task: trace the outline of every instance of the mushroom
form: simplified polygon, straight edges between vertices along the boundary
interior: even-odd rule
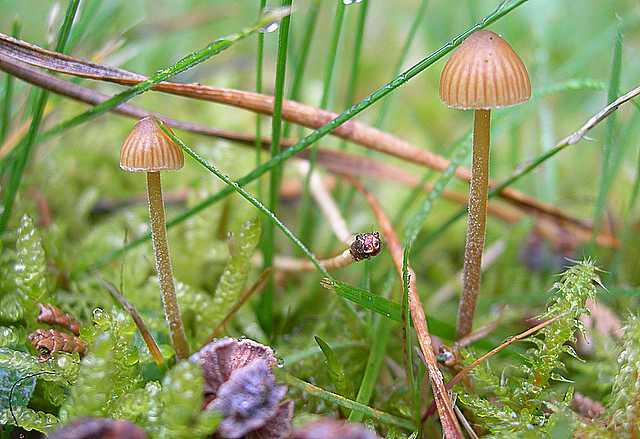
[[[120,166],[123,170],[131,172],[146,172],[147,180],[147,191],[152,240],[164,311],[169,327],[170,337],[178,359],[186,359],[189,354],[189,348],[185,335],[176,296],[166,232],[165,216],[161,184],[160,171],[181,169],[184,164],[184,157],[181,149],[162,131],[154,117],[145,117],[136,124],[122,145],[120,157]]]
[[[463,290],[458,311],[457,332],[458,339],[471,333],[474,312],[479,291],[481,271],[481,263],[485,234],[488,187],[490,134],[490,109],[514,105],[527,101],[531,94],[531,87],[527,71],[522,61],[507,42],[491,31],[482,30],[474,33],[465,40],[449,59],[443,70],[440,81],[440,98],[448,107],[465,110],[474,109],[473,158],[468,211],[468,222],[464,261],[464,275]]]
[[[218,439],[280,439],[289,438],[291,433],[291,421],[293,414],[293,401],[281,401],[286,393],[286,387],[276,384],[272,368],[276,366],[277,360],[271,348],[248,339],[237,340],[230,338],[222,338],[205,345],[202,349],[191,356],[191,361],[202,366],[205,381],[204,388],[204,409],[215,410],[222,414],[223,418],[214,437]]]

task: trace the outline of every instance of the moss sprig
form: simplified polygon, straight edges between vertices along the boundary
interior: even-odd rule
[[[243,223],[229,238],[229,246],[230,258],[227,263],[215,291],[214,300],[214,315],[209,317],[215,322],[218,323],[222,321],[239,298],[242,293],[251,268],[251,258],[259,242],[261,233],[260,223],[258,219],[254,218]]]
[[[95,324],[93,328],[87,331],[86,337],[92,341],[88,354],[82,361],[76,384],[61,408],[60,413],[61,419],[66,422],[78,417],[87,416],[105,417],[109,415],[113,406],[121,396],[142,386],[142,381],[138,356],[138,352],[132,342],[135,327],[126,315],[120,312],[108,313],[98,310],[94,316]]]
[[[551,418],[551,413],[563,412],[569,402],[550,385],[552,381],[566,381],[559,372],[565,370],[562,354],[577,355],[568,344],[574,341],[576,332],[583,329],[579,317],[588,312],[586,305],[587,299],[595,297],[597,285],[601,284],[597,273],[598,269],[591,261],[585,260],[577,263],[565,271],[554,285],[552,297],[548,301],[546,310],[539,318],[540,320],[557,319],[527,340],[535,345],[525,353],[524,363],[504,371],[500,376],[492,371],[488,365],[477,369],[472,374],[492,399],[461,391],[460,399],[474,414],[488,431],[501,437],[533,431],[547,432],[555,426],[560,415]]]
[[[25,214],[21,219],[17,232],[16,249],[16,262],[15,266],[16,282],[19,291],[33,303],[50,301],[50,290],[47,280],[47,271],[46,258],[40,234],[30,217]]]
[[[610,401],[608,405],[608,411],[611,416],[610,427],[621,438],[637,437],[640,432],[640,346],[638,342],[640,338],[640,317],[633,315],[627,321],[624,333],[623,347],[618,359],[619,368],[614,383]]]

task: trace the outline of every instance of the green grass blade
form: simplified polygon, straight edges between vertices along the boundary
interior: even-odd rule
[[[432,208],[434,203],[442,194],[447,185],[455,174],[457,169],[467,157],[471,148],[471,142],[464,141],[457,146],[452,155],[449,165],[436,181],[432,189],[427,196],[416,213],[408,222],[405,232],[404,246],[410,249],[422,228],[424,223]]]
[[[595,240],[600,228],[606,207],[609,190],[616,173],[612,166],[613,149],[616,142],[617,115],[614,113],[606,120],[606,132],[602,150],[601,167],[601,174],[599,188],[593,215],[592,241],[591,246],[595,246]],[[616,31],[612,66],[608,92],[607,102],[613,101],[619,94],[622,63],[622,55],[623,39],[621,26]]]
[[[512,175],[495,186],[488,194],[488,198],[493,198],[506,188],[509,187],[550,159],[570,145],[565,138],[564,141],[558,144],[527,163],[523,166],[519,167]],[[466,215],[466,207],[463,207],[455,213],[440,226],[422,239],[417,242],[413,250],[418,252],[425,246],[439,236],[442,236],[444,231]]]
[[[596,91],[603,91],[607,90],[607,84],[606,82],[588,78],[577,78],[561,82],[549,84],[536,89],[532,96],[535,98],[540,98],[545,96],[562,92],[573,91],[585,91],[589,90]]]
[[[184,57],[174,64],[157,72],[146,80],[137,84],[82,113],[63,122],[42,134],[41,138],[45,139],[86,122],[135,97],[151,89],[155,84],[169,79],[217,55],[230,47],[235,43],[247,37],[256,32],[264,26],[280,18],[284,15],[283,22],[291,11],[287,9],[280,9],[271,12],[260,18],[255,24],[240,31],[223,37],[216,40],[205,47],[194,52]]]
[[[3,93],[2,118],[0,122],[0,145],[4,143],[9,128],[12,109],[12,101],[14,77],[7,73]],[[12,30],[12,36],[15,38],[19,38],[20,30],[20,23],[17,19],[13,21]]]
[[[271,139],[271,161],[280,153],[280,142],[282,125],[281,121],[282,105],[286,75],[286,68],[288,40],[290,25],[290,17],[286,16],[281,22],[279,33],[274,98]],[[273,298],[274,284],[273,275],[270,275],[265,291],[260,296],[257,314],[262,328],[270,336],[273,331]],[[271,171],[269,189],[269,208],[275,215],[277,211],[281,172],[281,165],[277,164]],[[274,229],[272,223],[268,223],[264,230],[263,246],[264,268],[272,267],[274,250]],[[282,0],[281,5],[290,7],[293,0]]]
[[[299,101],[304,75],[306,69],[310,46],[313,40],[314,32],[317,26],[316,24],[320,9],[321,0],[313,0],[309,7],[304,26],[305,32],[303,37],[299,55],[294,70],[293,79],[289,96],[290,100]],[[288,137],[290,132],[291,124],[286,122],[283,132],[284,132],[284,137]]]
[[[397,76],[406,61],[407,56],[412,44],[420,24],[425,15],[424,13],[428,4],[428,0],[422,0],[404,44],[394,70],[393,76]],[[379,114],[374,126],[375,127],[380,129],[383,127],[393,96],[390,96],[382,102]],[[350,204],[355,193],[355,188],[351,187],[346,193],[341,202],[341,209],[343,210]],[[346,145],[346,141],[343,141],[342,145],[343,149]],[[366,154],[372,154],[369,149]],[[412,192],[415,192],[419,189],[417,188]],[[348,105],[352,104],[348,101]],[[403,213],[401,209],[400,215]]]
[[[355,99],[356,84],[357,84],[365,30],[366,20],[368,9],[368,0],[363,0],[359,6],[359,10],[358,19],[355,32],[353,53],[349,76],[348,84],[346,92],[345,104],[345,108],[347,108],[353,104]],[[343,140],[342,145],[342,149],[346,144],[346,140]]]
[[[97,23],[93,21],[98,14],[98,10],[103,2],[100,0],[89,0],[87,1],[83,1],[83,7],[69,37],[69,47],[74,47],[86,34],[88,30],[95,27]]]
[[[635,178],[633,186],[630,197],[629,202],[628,213],[632,212],[636,205],[637,204],[638,196],[640,193],[640,149],[639,147],[637,161]]]
[[[187,145],[163,124],[160,126],[164,132],[189,155],[205,168],[222,180],[227,185],[257,208],[261,212],[291,240],[293,244],[297,246],[315,266],[319,272],[325,276],[331,276],[316,258],[284,224],[265,206],[251,194],[222,172],[203,158]]]
[[[49,93],[44,90],[38,90],[35,100],[35,105],[32,112],[32,119],[30,127],[24,142],[20,147],[15,160],[11,169],[9,180],[3,199],[3,208],[0,214],[0,235],[5,230],[11,215],[15,199],[21,183],[23,174],[25,170],[32,150],[36,142],[38,132],[43,116]],[[66,47],[71,28],[79,6],[79,0],[70,0],[61,28],[59,32],[55,51],[63,53]]]
[[[418,426],[420,423],[420,412],[419,385],[416,381],[413,364],[413,345],[411,327],[412,320],[409,302],[409,282],[410,284],[408,265],[410,246],[404,248],[403,257],[402,270],[403,300],[403,329],[405,345],[404,348],[404,353],[406,357],[406,365],[408,377],[408,382],[413,404],[412,406],[413,410],[414,421]]]
[[[350,107],[335,118],[306,136],[294,145],[281,152],[260,166],[236,181],[239,186],[243,186],[253,181],[298,153],[302,151],[360,113],[391,92],[404,84],[424,70],[440,60],[458,46],[468,35],[493,23],[528,1],[529,0],[508,0],[503,2],[490,14],[479,23],[460,34],[400,75],[376,90],[356,104]],[[228,187],[212,195],[191,208],[186,210],[167,222],[167,227],[170,228],[183,222],[189,218],[233,193],[233,189]],[[130,242],[129,244],[106,255],[95,262],[92,267],[96,268],[110,262],[131,249],[136,247],[150,239],[150,235],[148,234]],[[557,150],[548,152],[549,157],[558,152]],[[505,182],[507,186],[512,183],[511,179]],[[542,161],[547,159],[542,157]]]
[[[358,393],[356,397],[356,401],[363,404],[368,404],[371,399],[381,369],[391,332],[391,321],[387,319],[378,319],[375,329],[375,337],[371,346],[365,370]],[[347,420],[353,422],[361,422],[363,417],[362,412],[356,411],[352,411]]]
[[[323,89],[320,106],[321,109],[327,109],[331,94],[331,89],[337,54],[344,21],[345,3],[341,0],[336,0],[336,9],[331,40],[328,53],[326,57],[326,61],[323,85]],[[318,145],[314,144],[311,149],[309,160],[309,167],[304,180],[303,189],[301,200],[300,229],[300,234],[302,241],[308,245],[311,245],[311,239],[315,221],[312,216],[311,201],[309,191],[309,187],[311,176],[314,172],[317,159],[318,149]]]
[[[321,388],[300,379],[280,369],[276,369],[276,376],[285,383],[302,391],[311,396],[319,398],[346,408],[352,410],[360,412],[364,415],[372,418],[379,422],[400,427],[409,430],[415,429],[412,421],[378,410],[344,397],[327,391]]]
[[[263,71],[264,45],[264,33],[259,31],[258,35],[256,61],[256,83],[255,88],[257,93],[262,93]],[[256,120],[255,131],[256,137],[255,141],[256,167],[259,167],[262,162],[262,144],[261,121],[262,117],[260,113],[255,113]],[[258,198],[262,200],[262,183],[260,179],[257,180],[257,188]],[[266,4],[266,0],[260,0],[259,13],[259,17],[263,15]]]
[[[620,269],[629,247],[633,247],[632,231],[633,221],[633,212],[636,200],[639,180],[640,175],[636,174],[627,206],[621,210],[621,215],[623,224],[618,236],[620,241],[623,245],[615,253],[608,267],[609,277],[609,283],[619,283]],[[613,173],[618,174],[623,161],[626,156],[630,145],[637,137],[637,132],[640,127],[640,112],[636,112],[631,120],[627,122],[625,129],[619,135],[619,143],[612,167],[614,169]]]
[[[352,388],[350,383],[347,379],[344,367],[340,360],[330,345],[318,336],[313,336],[316,342],[322,351],[326,361],[329,376],[334,384],[337,393],[343,396],[350,398],[352,393]]]
[[[394,70],[393,76],[396,76],[400,71],[405,62],[418,30],[425,16],[425,14],[428,4],[428,0],[422,0],[417,10],[409,32],[401,50],[401,53]],[[392,100],[392,96],[391,96],[382,102],[375,126],[376,127],[381,129],[384,125]]]
[[[355,35],[352,60],[344,105],[347,109],[353,104],[355,99],[356,87],[358,80],[359,70],[363,44],[368,7],[368,0],[364,0],[360,3]],[[338,194],[343,194],[340,200],[339,207],[341,211],[344,211],[355,194],[355,188],[351,187],[345,192],[342,181],[338,181],[336,192]],[[328,241],[327,252],[332,249],[337,241],[337,238],[333,237]],[[345,139],[341,139],[340,148],[344,150],[349,142]]]
[[[356,397],[356,401],[363,404],[368,404],[373,394],[374,389],[378,379],[391,331],[391,320],[384,318],[376,318],[372,333],[372,342],[364,374]],[[382,289],[384,296],[388,297],[395,280],[395,272],[389,271]],[[362,413],[356,411],[352,411],[348,418],[352,422],[361,422],[363,417]]]
[[[350,301],[366,309],[371,310],[380,315],[388,319],[401,323],[402,321],[402,309],[401,305],[383,297],[372,293],[370,291],[355,287],[344,282],[329,278],[322,279],[322,285],[329,290]],[[427,316],[429,327],[433,334],[448,340],[453,340],[455,337],[455,328],[447,323],[435,318],[431,316]]]
[[[401,310],[400,305],[364,289],[355,287],[343,282],[330,278],[322,279],[322,286],[336,293],[340,296],[354,303],[381,315],[386,318],[397,322],[401,322]]]
[[[288,366],[318,355],[322,355],[322,352],[319,347],[315,345],[305,349],[296,349],[291,353],[283,357],[283,363]],[[350,341],[334,342],[333,347],[334,351],[339,350],[355,348],[363,349],[367,347],[365,343],[358,341],[348,340]]]

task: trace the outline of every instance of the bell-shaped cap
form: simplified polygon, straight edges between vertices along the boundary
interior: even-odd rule
[[[460,109],[489,109],[510,106],[527,101],[531,94],[531,87],[528,72],[522,61],[507,42],[498,35],[490,31],[482,30],[471,34],[451,56],[443,70],[440,81],[440,97],[447,106]]]
[[[181,148],[172,141],[163,131],[153,117],[149,116],[142,119],[136,124],[124,142],[121,148],[120,159],[120,167],[124,170],[132,172],[154,172],[168,170],[177,170],[182,168],[184,164],[184,157]]]

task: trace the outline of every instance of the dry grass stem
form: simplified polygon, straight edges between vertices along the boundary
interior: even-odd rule
[[[335,201],[326,187],[322,178],[317,172],[312,172],[310,179],[309,186],[312,197],[317,204],[337,238],[349,246],[353,238],[353,234],[349,232],[347,224],[338,207]],[[307,175],[310,166],[308,162],[298,161],[295,164],[298,170],[303,177]]]
[[[430,379],[434,398],[446,438],[462,438],[462,434],[447,390],[445,388],[442,374],[439,369],[432,345],[424,310],[417,291],[416,276],[412,268],[408,266],[409,276],[409,305],[411,316]],[[376,197],[370,192],[356,179],[347,176],[348,181],[362,194],[369,205],[381,229],[394,264],[402,283],[403,275],[403,253],[400,242],[390,221]]]
[[[318,163],[330,171],[335,173],[382,178],[413,186],[419,184],[419,177],[405,171],[399,167],[387,164],[371,158],[321,148],[318,152]],[[553,212],[538,209],[533,205],[508,206],[490,201],[488,208],[489,214],[509,223],[516,223],[526,216],[526,212],[535,214],[539,221],[536,227],[543,228],[547,237],[556,235],[559,228],[570,230],[582,242],[591,240],[592,229],[590,225],[563,212],[559,215]],[[6,58],[0,53],[0,68],[23,80],[56,93],[87,104],[96,105],[106,100],[111,96],[59,79],[20,62]],[[159,113],[151,112],[131,104],[124,103],[111,110],[118,114],[137,119],[152,115],[164,121],[168,126],[198,134],[227,140],[250,146],[255,145],[255,136],[206,126],[195,123],[173,119]],[[467,204],[467,196],[453,191],[445,190],[442,197],[458,204]],[[602,232],[597,235],[597,243],[602,246],[613,247],[618,245],[617,240],[608,233]],[[283,148],[291,146],[296,142],[291,139],[283,139],[280,144]],[[271,141],[270,137],[262,137],[261,142],[264,148],[269,148]],[[309,156],[309,151],[303,151],[296,156],[304,159]],[[425,190],[430,190],[430,185],[426,185]]]
[[[24,63],[80,77],[126,85],[134,85],[147,80],[146,76],[124,70],[101,65],[43,49],[37,46],[0,34],[0,68],[8,72],[15,69],[16,63],[20,64]],[[362,146],[440,171],[445,170],[449,164],[448,160],[439,155],[413,145],[409,142],[360,122],[351,120],[336,128],[331,134]],[[153,90],[201,100],[211,101],[268,115],[273,113],[273,96],[239,90],[218,88],[199,84],[188,84],[168,82],[162,82],[153,87]],[[282,104],[282,119],[310,128],[316,129],[336,118],[338,114],[293,101],[284,100]],[[505,188],[500,195],[518,205],[531,207],[557,217],[565,221],[571,221],[571,217],[565,217],[561,210],[511,188]],[[466,182],[471,180],[471,172],[465,168],[458,168],[455,175]]]
[[[164,359],[160,350],[155,340],[146,326],[141,316],[137,310],[116,287],[115,285],[99,276],[98,279],[103,286],[131,317],[136,325],[155,363],[160,366],[164,363]]]

